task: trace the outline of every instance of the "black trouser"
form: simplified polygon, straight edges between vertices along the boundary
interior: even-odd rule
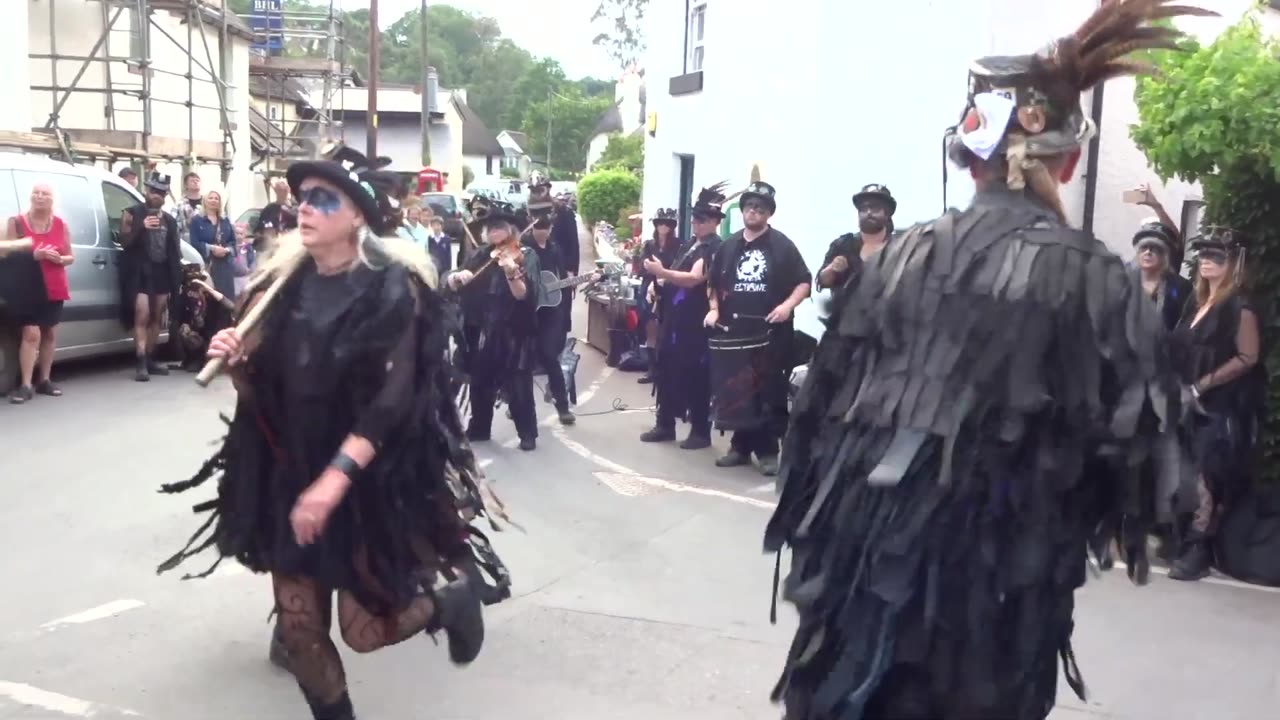
[[[559,360],[566,344],[567,333],[564,320],[566,314],[561,306],[547,308],[542,308],[537,311],[538,336],[536,341],[537,361],[547,374],[547,385],[558,412],[568,412],[569,406],[566,382]]]
[[[470,393],[471,419],[468,426],[469,434],[487,437],[491,434],[491,429],[497,395],[500,387],[509,406],[520,439],[534,439],[538,436],[536,413],[534,402],[532,374],[530,370],[512,370],[499,377],[482,372],[472,374]]]
[[[730,447],[732,451],[745,455],[755,454],[759,458],[768,458],[775,457],[779,454],[780,436],[772,426],[763,426],[755,429],[735,431],[731,436]]]
[[[676,419],[672,407],[687,407],[688,414],[687,418],[691,426],[691,434],[710,437],[711,383],[709,366],[705,363],[699,367],[687,369],[680,378],[673,376],[679,371],[668,366],[663,366],[660,359],[657,379],[657,391],[659,400],[657,409],[656,426],[660,428],[674,428]],[[673,397],[679,392],[683,397]]]

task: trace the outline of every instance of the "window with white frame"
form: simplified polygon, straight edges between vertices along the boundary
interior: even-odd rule
[[[686,56],[688,73],[700,72],[703,68],[705,49],[705,24],[707,5],[707,0],[691,0],[689,5]]]

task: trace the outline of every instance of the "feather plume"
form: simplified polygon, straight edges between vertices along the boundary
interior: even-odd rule
[[[1148,63],[1128,57],[1135,52],[1157,49],[1178,50],[1184,33],[1173,28],[1152,26],[1153,21],[1185,16],[1209,17],[1219,15],[1213,11],[1192,6],[1171,4],[1174,0],[1111,0],[1100,7],[1071,35],[1059,40],[1050,56],[1036,60],[1034,72],[1040,77],[1037,84],[1059,103],[1066,104],[1076,102],[1080,94],[1103,81],[1120,76],[1155,73],[1155,68]]]
[[[753,164],[750,176],[750,183],[760,182],[762,179],[760,166],[757,162],[757,164]]]

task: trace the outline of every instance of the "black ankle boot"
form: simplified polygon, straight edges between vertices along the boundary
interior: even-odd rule
[[[1185,550],[1173,564],[1168,575],[1169,579],[1188,581],[1194,581],[1209,576],[1212,558],[1207,539],[1201,538],[1188,542]]]
[[[269,650],[269,659],[271,663],[283,669],[290,670],[288,648],[284,645],[281,628],[278,621],[274,628]]]
[[[352,704],[348,694],[345,690],[339,699],[332,703],[324,704],[313,699],[310,694],[303,690],[304,696],[313,714],[313,720],[356,720]]]
[[[434,615],[426,630],[430,635],[442,630],[446,633],[451,662],[460,665],[470,664],[478,655],[484,642],[483,604],[474,581],[464,574],[454,581],[432,593],[435,609]]]

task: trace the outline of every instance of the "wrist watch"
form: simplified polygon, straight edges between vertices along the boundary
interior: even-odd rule
[[[340,472],[350,480],[354,480],[363,468],[352,458],[340,450],[329,463],[329,467]]]

